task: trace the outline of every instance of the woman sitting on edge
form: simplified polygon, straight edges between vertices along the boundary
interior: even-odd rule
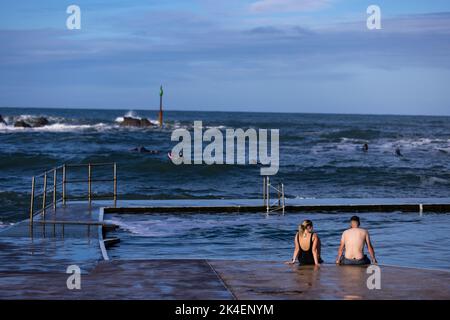
[[[296,233],[294,243],[295,241],[295,248],[292,261],[285,262],[289,264],[294,264],[298,257],[299,265],[314,265],[319,266],[323,261],[321,258],[321,245],[320,240],[317,234],[313,232],[313,224],[311,220],[306,220],[301,224],[299,226],[299,231]]]

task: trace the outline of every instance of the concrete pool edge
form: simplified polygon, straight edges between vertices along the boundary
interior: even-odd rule
[[[98,239],[101,252],[103,260],[108,261],[109,259],[109,257],[106,248],[103,235],[104,231],[103,225],[99,225],[98,228]],[[100,207],[102,208],[99,208],[99,223],[105,222],[104,221],[104,207]]]
[[[407,198],[379,198],[370,199],[361,198],[357,199],[347,198],[338,198],[334,199],[286,199],[285,213],[302,211],[309,212],[391,212],[399,211],[404,212],[450,212],[450,198],[419,198],[415,199]],[[169,199],[165,200],[120,200],[116,206],[105,206],[104,209],[105,214],[113,213],[124,214],[155,213],[183,213],[192,212],[215,213],[220,212],[224,213],[231,212],[259,212],[264,213],[268,210],[262,203],[262,199],[176,199],[172,200]]]

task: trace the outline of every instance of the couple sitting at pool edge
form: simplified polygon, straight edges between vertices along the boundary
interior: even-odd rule
[[[367,265],[371,264],[371,260],[364,253],[364,248],[366,244],[373,263],[377,264],[374,249],[371,243],[368,231],[360,227],[360,218],[354,215],[350,220],[350,228],[343,232],[336,260],[336,264],[345,265]],[[314,265],[319,266],[323,261],[321,258],[321,243],[318,235],[313,230],[313,224],[311,220],[306,220],[299,226],[299,230],[296,234],[294,240],[295,248],[292,260],[287,262],[289,264],[294,264],[298,258],[299,265]]]

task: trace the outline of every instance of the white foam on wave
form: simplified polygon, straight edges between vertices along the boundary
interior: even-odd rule
[[[82,125],[66,124],[58,123],[54,123],[56,124],[53,124],[38,128],[33,128],[33,130],[45,131],[52,132],[59,132],[72,131],[87,130],[91,129],[99,131],[102,131],[113,128],[113,126],[102,123],[99,123],[91,125],[86,124]]]
[[[359,148],[360,148],[358,144],[352,143],[342,142],[340,143],[333,143],[321,144],[317,144],[311,147],[311,153],[313,154],[317,154],[331,152],[337,152],[335,151],[346,153],[353,152]]]
[[[374,150],[379,150],[383,152],[394,152],[398,147],[401,150],[423,150],[421,151],[437,150],[443,153],[450,153],[450,139],[434,138],[429,138],[423,137],[421,138],[384,139],[374,140],[369,143],[369,151]],[[340,142],[336,143],[335,142],[319,143],[311,147],[311,153],[316,154],[339,151],[347,152],[361,149],[364,140],[349,138],[341,138]]]
[[[122,229],[135,235],[143,236],[148,237],[163,237],[170,236],[178,234],[179,235],[188,229],[192,228],[192,222],[186,223],[187,220],[174,217],[163,219],[154,218],[147,220],[142,220],[114,218],[107,220],[111,223],[117,225]]]
[[[114,128],[116,126],[102,123],[92,124],[94,125],[84,124],[77,125],[73,124],[55,123],[51,124],[41,127],[27,128],[19,127],[15,127],[12,125],[8,125],[0,124],[0,132],[59,132],[70,132],[90,130],[103,131]]]
[[[422,185],[427,186],[432,186],[438,184],[443,184],[445,185],[450,183],[450,181],[446,179],[438,177],[433,176],[429,177],[422,176],[420,177],[421,183]]]
[[[223,125],[218,125],[220,126],[207,126],[204,128],[209,129],[220,129],[218,130],[226,129],[227,127]]]
[[[0,222],[0,230],[4,228],[10,227],[11,226],[15,224],[13,223],[5,223],[1,221]]]
[[[367,142],[367,140],[362,139],[348,138],[345,137],[341,138],[341,143],[348,144],[346,143],[351,144],[360,144],[364,142]]]
[[[393,140],[385,140],[380,142],[379,149],[386,151],[391,151],[397,148],[408,150],[412,150],[416,149],[421,150],[441,150],[445,151],[450,150],[450,139],[426,138],[418,138],[416,139],[412,138],[408,139],[404,138],[405,139]]]
[[[314,197],[305,197],[297,195],[297,197],[296,195],[293,199],[303,200],[308,199],[317,199]],[[288,199],[287,196],[286,199]]]
[[[74,119],[67,119],[62,117],[39,115],[22,114],[17,116],[6,116],[3,118],[6,123],[0,123],[0,133],[17,132],[71,132],[89,130],[103,131],[109,129],[116,127],[116,125],[112,125],[103,123],[102,122],[93,124],[77,124]],[[14,124],[18,121],[23,121],[31,125],[41,117],[45,118],[48,122],[48,124],[44,126],[24,128],[25,127],[15,127]]]
[[[107,221],[119,226],[122,229],[134,235],[148,237],[171,237],[173,236],[180,237],[192,232],[198,233],[209,232],[215,228],[238,227],[244,225],[249,225],[255,218],[255,216],[247,215],[248,216],[238,215],[234,216],[229,214],[224,215],[220,215],[220,219],[218,219],[218,214],[198,214],[196,215],[190,215],[187,217],[182,215],[178,216],[172,215],[157,216],[153,215],[151,217],[143,215],[148,218],[146,219],[132,217],[114,216]],[[260,218],[259,214],[256,219]]]

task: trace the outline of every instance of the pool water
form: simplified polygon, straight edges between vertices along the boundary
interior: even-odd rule
[[[326,263],[334,263],[342,232],[347,228],[349,219],[354,214],[338,213],[291,213],[284,215],[269,215],[254,213],[226,213],[160,214],[111,214],[105,218],[121,227],[113,233],[120,238],[121,242],[107,251],[111,259],[172,259],[195,258],[253,260],[276,260],[285,261],[291,259],[297,225],[305,219],[314,221],[314,229],[322,240],[322,257]],[[450,222],[450,214],[418,213],[360,213],[361,226],[369,230],[379,263],[393,265],[450,270],[450,234],[447,229]]]

